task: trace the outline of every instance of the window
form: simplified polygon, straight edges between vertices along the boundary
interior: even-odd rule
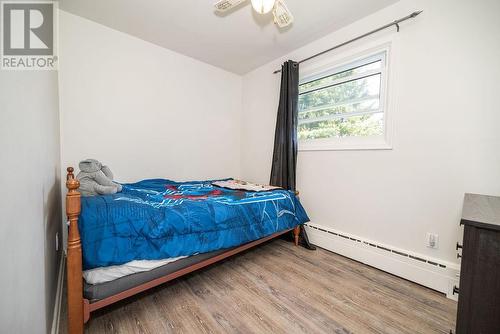
[[[386,120],[385,99],[386,67],[387,49],[342,66],[304,77],[299,86],[298,135],[301,149],[324,149],[375,148],[388,148],[385,138]]]

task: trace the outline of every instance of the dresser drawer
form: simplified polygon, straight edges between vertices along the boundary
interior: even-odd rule
[[[486,333],[496,334],[500,333],[500,232],[466,225],[464,232],[464,240],[462,251],[460,281],[459,296],[456,333]]]

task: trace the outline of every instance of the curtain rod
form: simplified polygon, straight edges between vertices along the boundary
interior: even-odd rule
[[[423,11],[416,11],[411,14],[387,24],[369,32],[337,45],[331,48],[313,55],[307,58],[298,61],[299,64],[307,61],[322,55],[329,52],[346,45],[368,36],[388,28],[392,26],[396,26],[398,33],[400,29],[399,23],[414,18]],[[273,72],[275,74],[281,72],[281,69]]]

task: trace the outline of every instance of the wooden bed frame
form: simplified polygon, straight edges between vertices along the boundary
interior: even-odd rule
[[[293,231],[295,245],[298,245],[300,229],[300,226],[287,230],[282,231],[261,239],[256,240],[225,252],[167,275],[142,284],[98,301],[91,303],[83,297],[82,254],[81,243],[78,226],[78,220],[81,208],[81,196],[78,190],[80,185],[78,180],[75,179],[72,167],[68,167],[66,186],[68,190],[66,197],[66,212],[69,222],[67,258],[67,289],[68,311],[68,329],[70,334],[83,333],[84,325],[90,318],[90,313],[109,305],[189,273],[224,259],[291,231]]]

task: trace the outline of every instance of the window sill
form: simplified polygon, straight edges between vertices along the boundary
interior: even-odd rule
[[[367,144],[346,144],[348,143],[340,144],[333,144],[329,143],[329,144],[323,143],[325,144],[315,143],[302,143],[304,144],[299,143],[298,151],[354,151],[377,150],[391,150],[394,148],[387,143]]]

